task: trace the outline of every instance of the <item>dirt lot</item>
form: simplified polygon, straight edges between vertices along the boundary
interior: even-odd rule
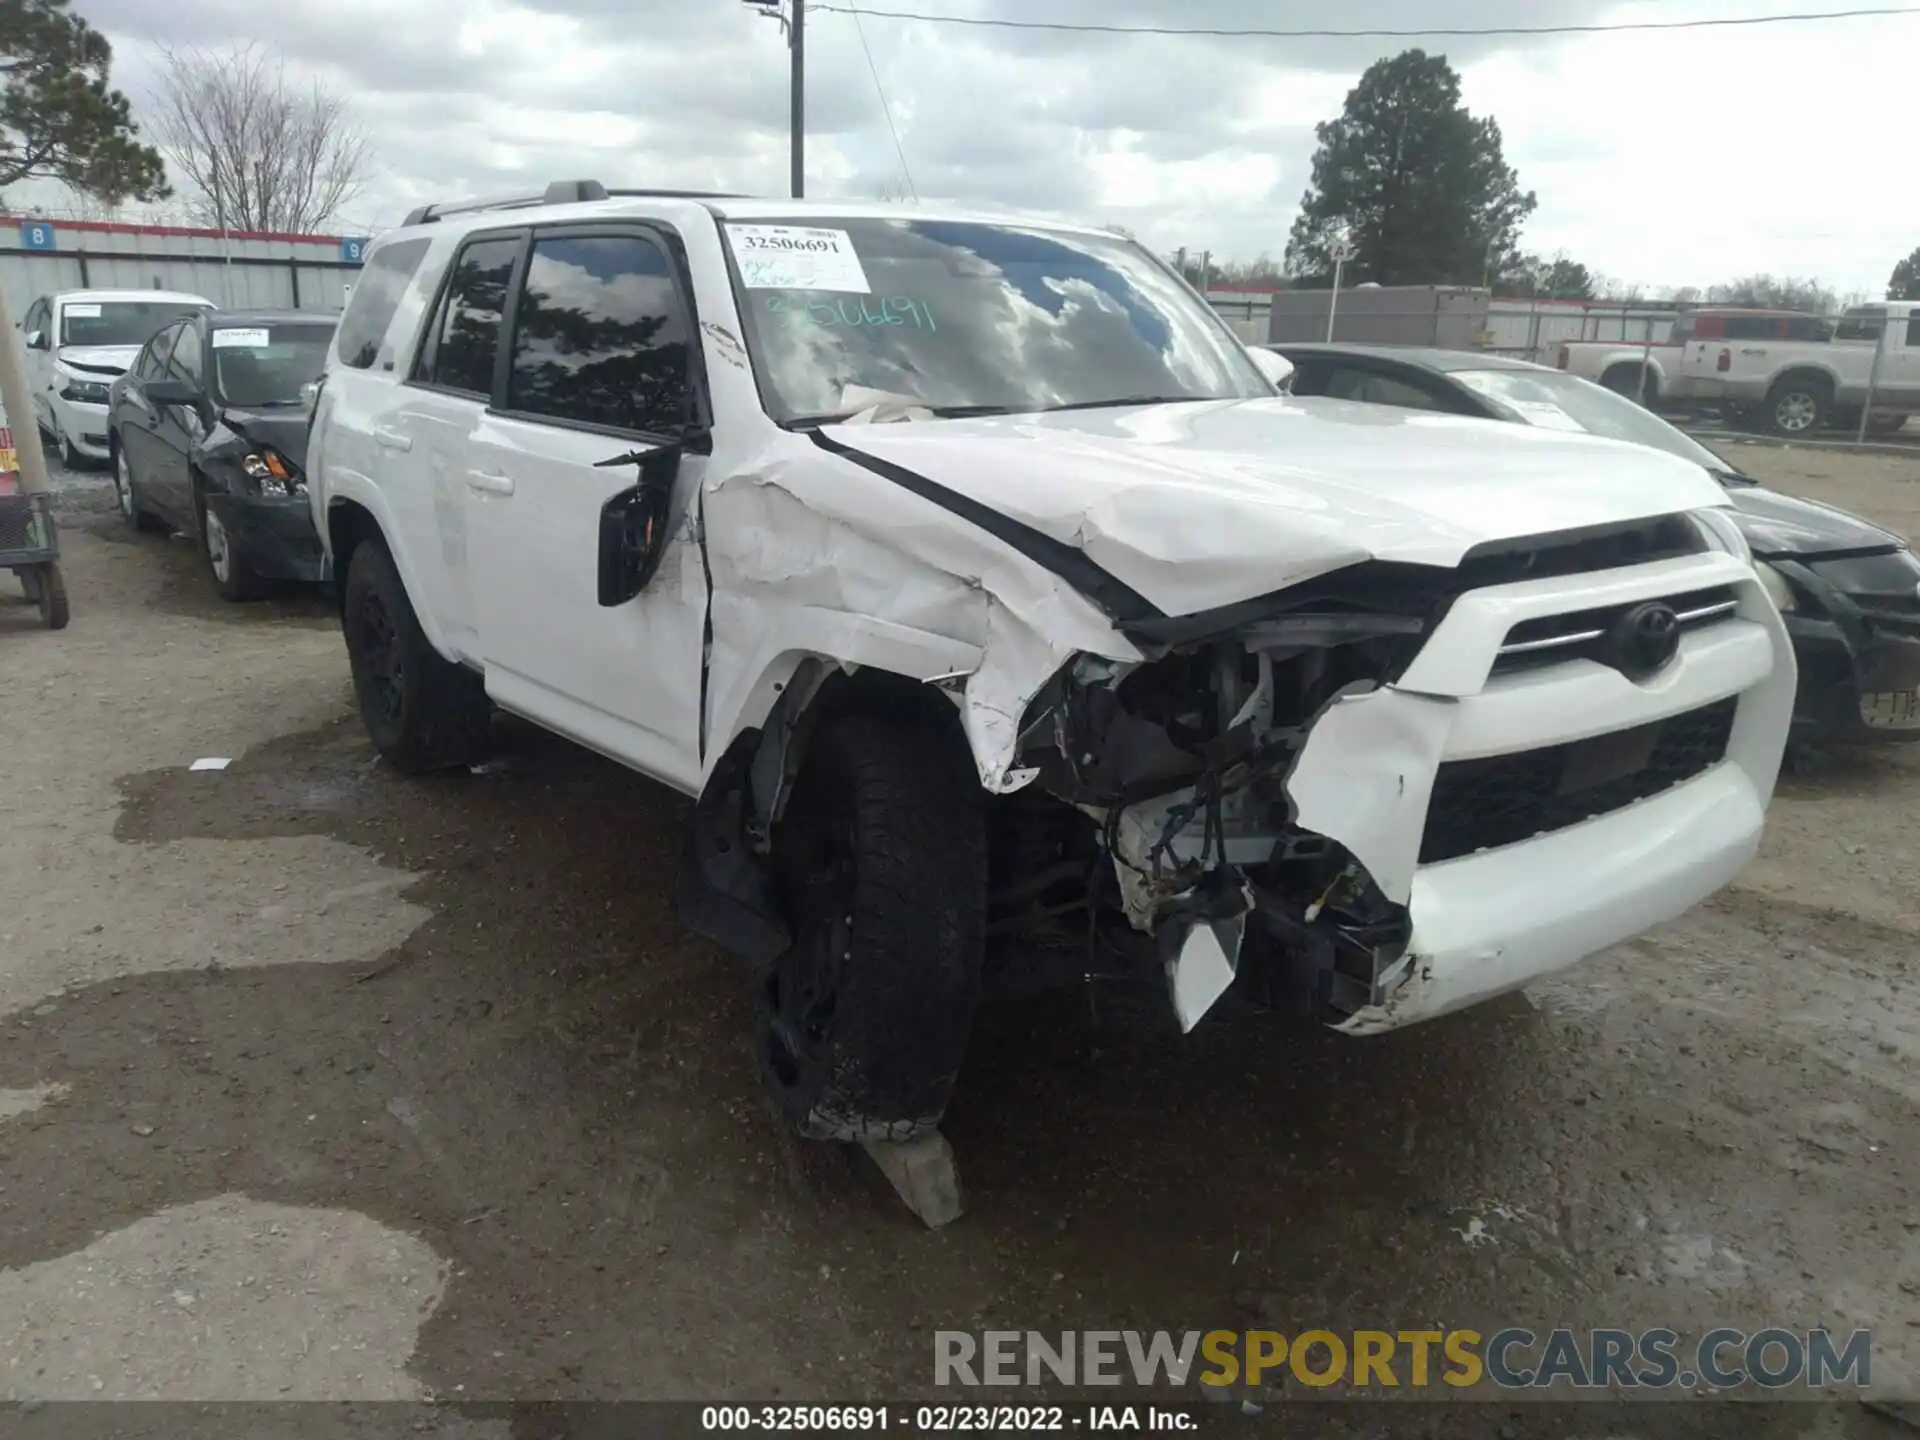
[[[1675,1326],[1872,1326],[1875,1391],[1920,1392],[1920,888],[1913,880],[1920,755],[1894,751],[1827,757],[1783,786],[1762,856],[1735,887],[1681,921],[1525,996],[1368,1043],[1257,1016],[1230,1016],[1180,1040],[1156,996],[1070,993],[985,1017],[948,1125],[969,1185],[969,1218],[935,1235],[914,1224],[861,1160],[786,1140],[760,1103],[747,1046],[747,986],[735,964],[677,928],[669,896],[686,804],[584,752],[510,725],[502,760],[471,777],[411,782],[378,765],[353,715],[337,626],[317,596],[230,607],[213,598],[185,541],[134,540],[120,529],[98,476],[66,479],[71,629],[47,634],[0,576],[0,929],[0,1398],[896,1398],[929,1391],[933,1329]],[[1920,462],[1747,448],[1740,458],[1769,480],[1920,533]],[[1777,1434],[1879,1434],[1856,1410],[1781,1406]]]

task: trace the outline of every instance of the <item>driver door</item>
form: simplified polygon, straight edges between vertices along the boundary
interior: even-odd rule
[[[173,519],[173,513],[158,489],[160,464],[156,433],[163,420],[162,408],[146,398],[146,382],[163,378],[180,326],[179,322],[158,332],[142,350],[123,385],[120,404],[112,418],[117,423],[119,444],[142,492],[142,501],[163,509]]]
[[[706,599],[705,571],[688,512],[705,469],[703,455],[682,454],[666,523],[671,540],[655,575],[637,597],[610,607],[599,603],[597,561],[602,508],[639,480],[635,457],[667,447],[693,414],[692,325],[678,270],[660,234],[632,224],[535,229],[522,283],[501,326],[507,362],[496,369],[495,403],[480,418],[467,448],[466,495],[471,579],[488,691],[499,703],[681,789],[697,789],[701,775],[699,713]]]

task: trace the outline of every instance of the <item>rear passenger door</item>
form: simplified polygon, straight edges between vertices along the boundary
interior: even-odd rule
[[[493,409],[480,420],[468,457],[468,534],[488,692],[501,704],[686,791],[700,783],[699,708],[706,595],[705,573],[688,510],[706,467],[701,454],[682,454],[667,523],[671,540],[656,574],[639,596],[610,608],[599,604],[597,562],[601,513],[606,501],[637,484],[637,457],[671,444],[697,409],[693,313],[667,236],[643,225],[623,224],[537,230],[508,321],[509,344]]]
[[[496,390],[504,357],[502,342],[505,313],[522,268],[527,231],[518,229],[468,236],[453,259],[394,415],[373,428],[387,496],[395,506],[429,590],[428,603],[450,647],[462,658],[479,660],[480,650],[469,535],[471,448],[477,427]]]

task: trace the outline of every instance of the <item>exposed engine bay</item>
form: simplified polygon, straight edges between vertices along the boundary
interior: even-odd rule
[[[1398,676],[1420,646],[1428,597],[1408,596],[1404,614],[1334,605],[1301,609],[1164,645],[1139,664],[1082,656],[1033,701],[1023,729],[1019,762],[1039,772],[1025,796],[1013,798],[998,850],[1005,883],[995,885],[995,934],[1039,934],[1063,948],[1077,939],[1063,920],[1078,919],[1078,941],[1164,967],[1180,1024],[1189,1030],[1237,977],[1269,1004],[1316,1014],[1343,1014],[1377,1002],[1404,957],[1412,926],[1406,907],[1389,900],[1365,868],[1341,845],[1300,825],[1287,782],[1317,718],[1332,702],[1377,691]],[[1048,806],[1072,811],[1068,820],[1041,814]]]

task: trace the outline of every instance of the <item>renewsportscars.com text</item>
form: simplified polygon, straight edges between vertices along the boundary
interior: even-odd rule
[[[1504,1389],[1708,1389],[1870,1386],[1871,1338],[1869,1331],[1713,1329],[1690,1343],[1670,1329],[1530,1330],[1510,1327],[1487,1334],[1473,1330],[1307,1330],[1290,1336],[1278,1331],[1143,1332],[1133,1331],[934,1333],[935,1383],[944,1386],[1086,1385],[1256,1385],[1284,1380],[1309,1387],[1473,1387],[1485,1381]]]

